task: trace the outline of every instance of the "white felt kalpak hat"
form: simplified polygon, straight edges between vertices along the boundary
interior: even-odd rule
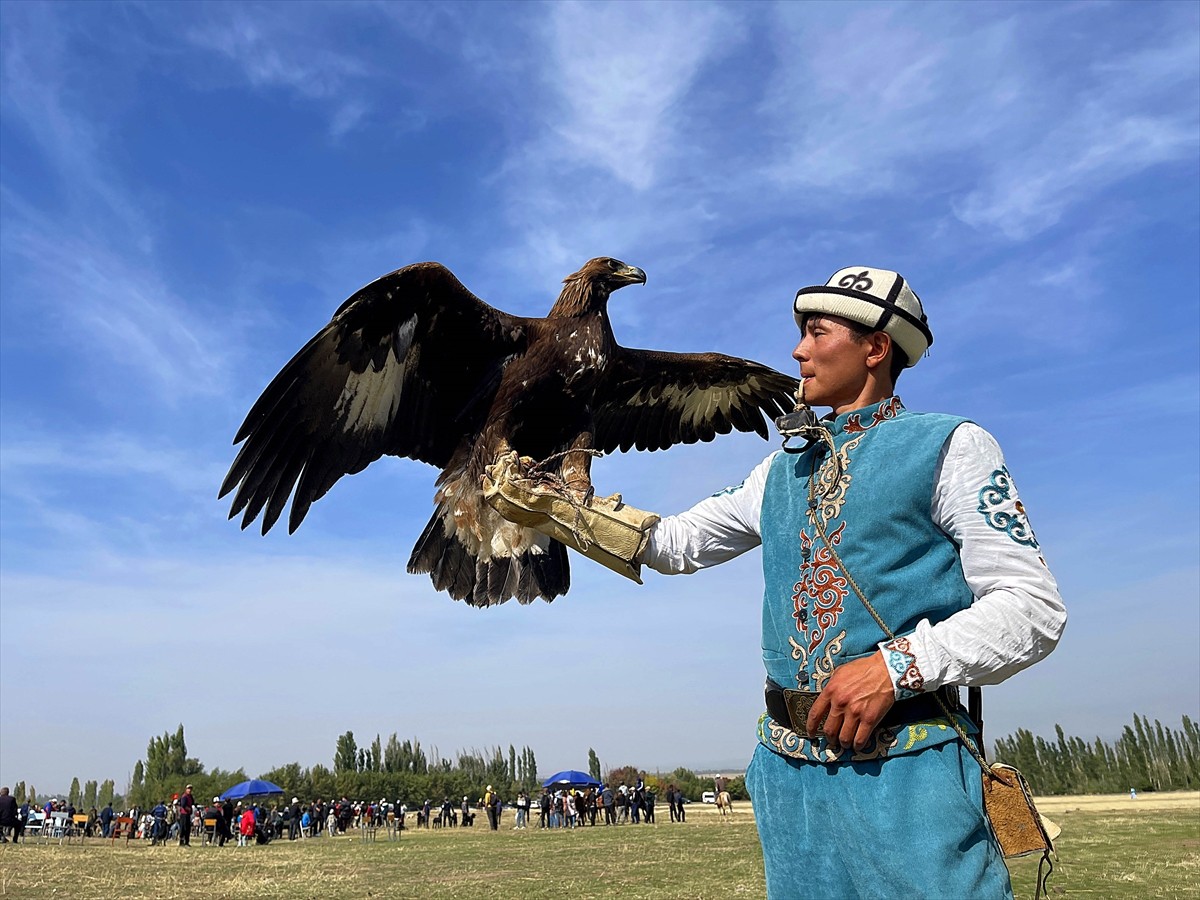
[[[920,300],[902,276],[892,271],[854,265],[835,272],[825,285],[801,288],[797,293],[794,304],[794,313],[797,325],[802,325],[804,315],[817,313],[839,316],[888,334],[907,356],[909,367],[914,366],[934,341]]]

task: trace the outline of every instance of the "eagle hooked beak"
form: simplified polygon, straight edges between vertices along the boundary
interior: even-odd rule
[[[620,287],[635,283],[646,284],[646,273],[640,268],[623,264],[621,268],[617,269],[609,276],[608,281],[614,289]]]

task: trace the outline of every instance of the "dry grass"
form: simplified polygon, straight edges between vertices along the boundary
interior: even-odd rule
[[[731,819],[723,820],[712,806],[691,805],[687,824],[546,831],[508,829],[493,834],[484,828],[407,832],[401,841],[389,844],[381,831],[375,844],[345,837],[246,848],[194,846],[187,849],[90,841],[84,846],[53,843],[0,847],[0,897],[98,898],[322,898],[419,897],[428,898],[559,898],[563,897],[676,898],[761,897],[764,892],[761,857],[749,804],[742,803]],[[1200,793],[1140,797],[1048,798],[1040,805],[1064,827],[1051,894],[1102,898],[1195,897],[1200,879]],[[1012,867],[1017,898],[1031,897],[1036,862],[1018,859]]]

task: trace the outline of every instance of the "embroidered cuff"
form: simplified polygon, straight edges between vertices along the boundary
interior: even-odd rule
[[[898,637],[878,645],[884,657],[894,688],[896,700],[906,699],[924,691],[924,679],[907,637]]]

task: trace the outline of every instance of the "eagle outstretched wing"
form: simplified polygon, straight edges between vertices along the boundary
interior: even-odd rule
[[[221,487],[219,498],[237,488],[229,518],[243,512],[242,529],[262,513],[262,534],[274,525],[295,488],[288,531],[295,531],[313,502],[323,496],[343,475],[357,473],[384,454],[404,456],[445,468],[464,435],[479,430],[507,360],[524,351],[530,320],[501,312],[471,294],[447,268],[432,261],[403,267],[364,286],[339,307],[328,324],[303,347],[274,378],[251,409],[233,441],[243,443]]]
[[[770,437],[764,414],[771,420],[792,408],[791,399],[799,384],[796,379],[754,362],[717,353],[678,353],[623,348],[599,394],[604,398],[594,408],[594,448],[608,453],[616,449],[660,450],[676,444],[712,440],[715,436],[735,429]]]

